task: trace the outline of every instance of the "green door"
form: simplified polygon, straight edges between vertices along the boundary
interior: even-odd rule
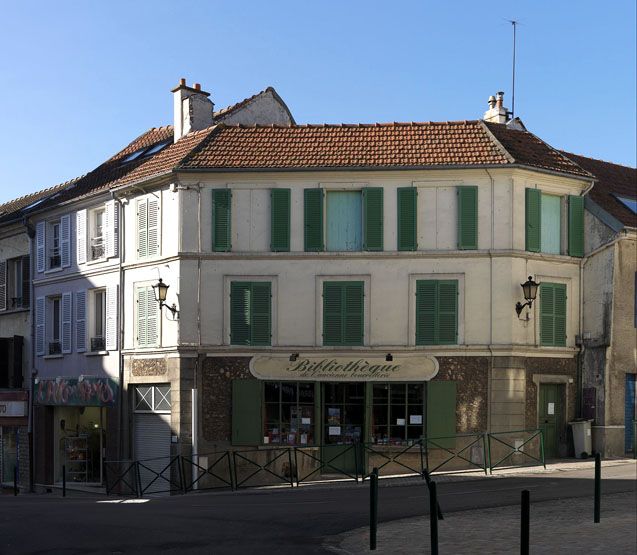
[[[564,424],[563,413],[563,396],[564,392],[563,385],[559,384],[540,384],[539,399],[539,409],[538,413],[539,427],[543,430],[544,436],[544,449],[546,458],[556,458],[559,454],[559,450],[560,438],[563,433]]]
[[[323,469],[323,474],[333,474],[344,473],[352,475],[358,470],[360,472],[360,464],[357,465],[355,443],[364,441],[365,403],[365,382],[356,382],[354,383],[322,383],[323,415],[323,437],[321,458],[326,465]]]

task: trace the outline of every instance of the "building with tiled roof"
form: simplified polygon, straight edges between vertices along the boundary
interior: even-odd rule
[[[66,437],[61,421],[72,430],[99,419],[108,458],[168,461],[172,456],[251,447],[308,447],[315,461],[359,441],[391,450],[403,449],[421,438],[490,431],[512,434],[507,442],[528,441],[529,452],[539,455],[540,435],[514,431],[542,427],[548,456],[564,456],[570,451],[565,422],[577,416],[581,271],[584,250],[584,198],[597,179],[587,166],[550,146],[507,115],[500,95],[492,100],[483,120],[384,124],[298,125],[272,87],[231,107],[216,111],[208,93],[183,81],[173,90],[174,125],[150,129],[102,165],[23,213],[34,230],[33,253],[35,337],[34,423],[43,466],[35,470],[42,484],[58,480]],[[97,397],[86,400],[82,414],[60,404],[55,384],[67,383],[69,393],[78,390],[81,375]],[[524,298],[521,286],[530,276],[541,285],[534,303]],[[161,305],[156,301],[160,281],[169,286]],[[40,431],[50,426],[56,431],[50,440]],[[109,477],[95,474],[83,478],[99,482]],[[432,448],[430,463],[443,455]],[[140,477],[151,490],[152,475]]]

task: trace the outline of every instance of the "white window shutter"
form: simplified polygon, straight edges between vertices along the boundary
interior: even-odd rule
[[[3,260],[4,261],[0,261],[0,311],[6,310],[7,306],[7,262]]]
[[[118,328],[117,324],[118,318],[118,285],[112,285],[107,287],[106,292],[106,333],[105,344],[106,350],[117,350],[117,342]]]
[[[37,272],[44,272],[45,268],[45,222],[40,222],[36,224],[36,266]]]
[[[76,352],[85,352],[87,348],[86,311],[86,306],[87,292],[85,290],[75,292],[75,321],[76,343]]]
[[[148,256],[148,206],[147,199],[137,200],[137,248],[138,258],[142,258]]]
[[[37,297],[35,304],[35,341],[36,353],[39,357],[45,354],[45,297]]]
[[[148,256],[154,256],[159,254],[159,242],[160,238],[159,233],[159,200],[153,197],[148,200]]]
[[[62,294],[62,331],[61,335],[62,349],[62,353],[66,354],[71,353],[72,349],[72,294],[68,292]]]
[[[146,307],[147,309],[146,300],[146,288],[138,288],[137,291],[137,344],[140,346],[146,346],[147,341],[146,336],[147,324]]]
[[[76,216],[76,248],[77,264],[85,264],[87,260],[87,209],[77,211]]]
[[[146,310],[147,320],[147,346],[155,346],[159,344],[158,337],[159,330],[158,321],[158,305],[151,287],[146,287],[146,298],[147,306]]]
[[[69,267],[71,264],[71,239],[70,235],[71,231],[70,218],[69,214],[61,217],[60,222],[60,241],[61,263],[61,267]]]
[[[106,203],[105,212],[105,254],[107,258],[112,258],[118,256],[118,206],[115,200],[111,200]]]

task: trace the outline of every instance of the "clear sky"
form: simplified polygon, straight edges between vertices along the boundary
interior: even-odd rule
[[[482,118],[489,95],[505,90],[505,105],[511,108],[511,26],[506,19],[519,19],[515,110],[530,130],[556,148],[634,166],[636,154],[636,17],[634,0],[521,1],[511,2],[445,1],[248,1],[71,1],[41,2],[0,0],[0,100],[2,124],[0,139],[0,202],[85,174],[150,127],[172,123],[172,89],[181,76],[203,85],[219,109],[272,85],[276,88],[299,123],[344,122],[430,121]]]

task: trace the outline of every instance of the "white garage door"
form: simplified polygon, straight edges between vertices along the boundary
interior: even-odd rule
[[[135,459],[140,462],[140,480],[143,493],[169,492],[171,488],[170,447],[171,436],[170,415],[153,413],[148,414],[136,413],[134,431]]]

